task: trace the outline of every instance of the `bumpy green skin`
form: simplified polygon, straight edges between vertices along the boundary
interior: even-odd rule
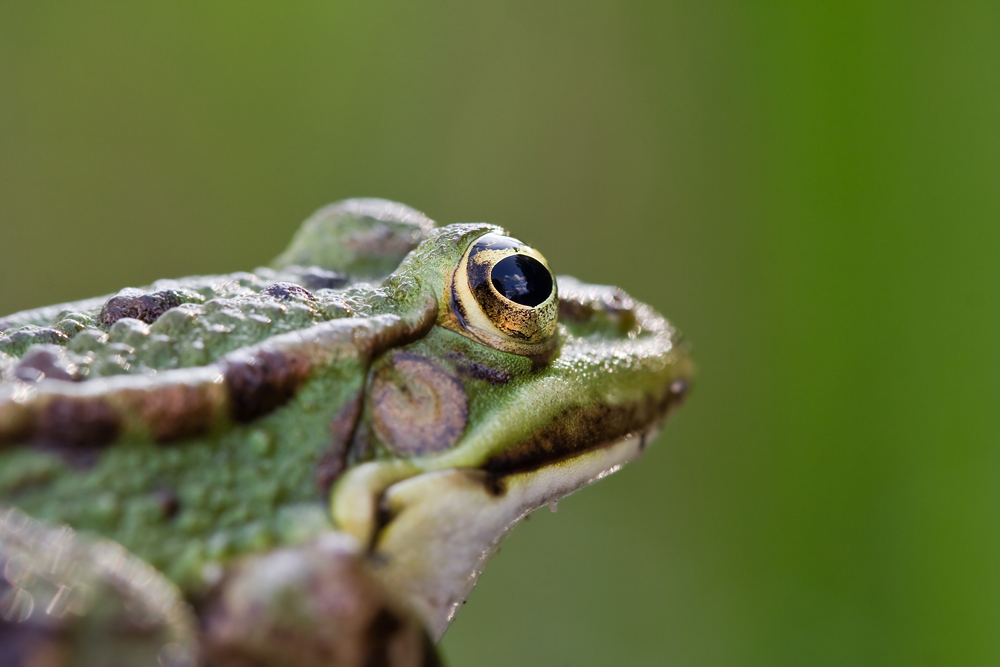
[[[337,267],[359,280],[379,279],[395,270],[404,256],[424,238],[434,226],[433,222],[421,213],[397,203],[366,199],[356,199],[336,203],[323,208],[306,220],[285,251],[274,262],[275,267],[306,266]]]
[[[25,446],[0,450],[0,504],[15,505],[36,518],[59,522],[118,541],[190,591],[203,585],[201,574],[206,564],[296,541],[327,527],[315,471],[320,460],[332,447],[330,425],[364,386],[367,360],[348,358],[315,374],[287,405],[249,425],[232,425],[221,432],[165,446],[142,440],[124,439],[103,451],[94,465],[79,470],[58,453]],[[45,321],[50,312],[17,314],[9,322],[35,321],[0,337],[0,348],[10,356],[1,372],[6,379],[13,371],[14,361],[30,349],[27,340],[64,343],[70,361],[93,377],[202,366],[230,352],[280,334],[338,318],[363,318],[385,313],[404,314],[421,311],[428,298],[435,299],[463,251],[459,241],[494,227],[480,225],[437,230],[380,288],[360,284],[341,290],[317,289],[314,301],[298,297],[287,302],[258,293],[277,278],[296,277],[271,270],[158,282],[142,291],[173,290],[188,296],[188,302],[163,314],[150,326],[133,319],[121,319],[109,328],[96,325],[104,299],[75,304]],[[176,515],[164,509],[164,490],[175,495]],[[76,333],[63,339],[51,332],[75,329]]]
[[[405,462],[403,477],[388,466],[387,481],[444,469],[472,469],[489,477],[500,494],[505,477],[557,464],[605,443],[648,432],[684,394],[692,370],[676,333],[658,314],[619,291],[559,278],[560,319],[550,357],[531,359],[495,349],[464,334],[452,306],[454,273],[470,243],[484,234],[504,230],[480,223],[437,228],[421,214],[391,202],[352,200],[325,208],[304,224],[289,248],[272,266],[254,272],[159,281],[141,291],[163,295],[173,306],[147,323],[127,317],[108,324],[107,297],[27,311],[0,319],[0,507],[11,506],[41,520],[112,540],[161,571],[195,601],[203,597],[237,557],[270,553],[334,531],[328,504],[332,484],[368,462]],[[289,400],[253,420],[241,419],[224,403],[214,404],[208,429],[196,436],[158,443],[135,417],[114,441],[96,449],[53,446],[32,436],[17,441],[17,425],[33,402],[74,383],[43,378],[38,395],[20,361],[41,354],[57,360],[57,372],[85,387],[110,387],[124,376],[135,376],[137,392],[156,393],[156,383],[212,383],[203,372],[275,343],[285,341],[283,349],[304,350],[318,359]],[[401,354],[426,360],[458,387],[467,402],[467,415],[455,445],[402,453],[373,428],[372,378]],[[310,342],[309,334],[338,331],[322,350]],[[352,534],[363,542],[377,538],[374,525]],[[274,289],[275,282],[311,286],[311,293],[297,289]]]
[[[329,444],[329,424],[338,409],[361,388],[365,369],[353,363],[332,367],[303,388],[291,404],[251,425],[236,425],[223,432],[167,446],[141,441],[123,441],[105,450],[94,466],[78,470],[59,454],[34,448],[16,448],[0,452],[0,502],[16,505],[37,518],[61,522],[108,537],[124,545],[185,586],[197,585],[197,572],[204,563],[243,552],[261,550],[294,537],[298,524],[285,515],[298,504],[316,500],[315,466]],[[317,291],[317,301],[281,301],[256,295],[271,276],[236,274],[229,276],[188,279],[153,285],[151,291],[167,288],[197,293],[204,303],[189,302],[164,314],[150,326],[133,319],[118,320],[108,331],[95,325],[101,304],[70,316],[57,315],[51,330],[67,330],[80,324],[79,331],[65,342],[69,359],[91,378],[204,365],[230,351],[276,335],[349,314],[349,309],[368,310],[383,297],[372,290]],[[0,348],[14,354],[26,352],[22,337],[51,339],[50,329],[19,328],[0,342]],[[179,511],[172,517],[163,503],[177,504]],[[176,499],[164,500],[165,489]]]

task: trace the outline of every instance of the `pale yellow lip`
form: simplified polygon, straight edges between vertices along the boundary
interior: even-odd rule
[[[653,309],[613,287],[589,285],[559,277],[560,305],[578,332],[560,324],[561,348],[530,382],[512,383],[466,431],[453,449],[405,460],[371,461],[349,471],[337,482],[330,502],[336,525],[368,546],[372,568],[419,613],[436,640],[444,634],[456,612],[469,595],[485,565],[505,535],[524,516],[618,470],[640,455],[672,408],[681,402],[694,370],[677,331]],[[592,321],[607,331],[607,336],[590,336],[585,326]]]
[[[638,457],[659,429],[659,425],[541,469],[508,475],[503,478],[502,491],[498,493],[489,474],[475,468],[455,468],[428,472],[394,483],[386,489],[380,502],[381,510],[391,518],[374,540],[372,554],[373,567],[392,589],[401,592],[423,619],[434,639],[439,640],[450,624],[457,610],[468,597],[486,563],[504,537],[518,521],[534,510],[551,503],[620,469],[626,463]]]

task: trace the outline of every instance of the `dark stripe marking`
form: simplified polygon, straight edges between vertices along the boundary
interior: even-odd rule
[[[323,497],[327,497],[334,483],[347,467],[347,457],[350,449],[350,445],[360,416],[362,404],[362,390],[359,389],[356,395],[347,402],[330,425],[332,445],[321,456],[316,468],[316,481]]]
[[[64,396],[52,396],[44,405],[35,425],[32,439],[41,444],[61,445],[71,447],[103,447],[116,440],[121,428],[121,422],[115,410],[101,399]]]
[[[268,414],[289,401],[303,383],[310,371],[311,363],[305,356],[296,353],[265,350],[259,350],[247,358],[226,362],[224,376],[230,399],[233,418],[238,422],[247,423]]]
[[[601,405],[585,408],[567,408],[534,436],[520,443],[510,450],[493,456],[482,466],[483,470],[499,477],[538,469],[547,465],[599,448],[607,443],[618,440],[647,427],[658,419],[664,416],[679,399],[678,395],[668,391],[660,398],[651,396],[644,400],[624,405]]]
[[[499,385],[508,383],[512,378],[510,373],[505,370],[493,367],[474,360],[470,359],[460,352],[456,351],[447,352],[446,358],[454,362],[456,371],[462,376],[467,378],[485,381],[492,385]]]
[[[153,439],[162,443],[201,435],[210,430],[216,419],[218,406],[213,399],[208,387],[200,385],[177,384],[164,386],[150,392],[136,391],[129,396],[132,409],[139,413],[143,422],[147,424]]]
[[[28,442],[55,451],[75,464],[90,465],[100,450],[124,433],[166,442],[199,436],[225,424],[230,418],[245,424],[268,414],[288,402],[306,382],[314,365],[334,363],[344,351],[369,359],[391,345],[404,344],[424,334],[433,326],[436,315],[436,302],[429,298],[415,323],[398,318],[370,323],[362,319],[352,327],[342,320],[275,337],[260,346],[236,351],[209,367],[165,371],[159,380],[145,389],[130,377],[104,379],[107,387],[97,395],[65,395],[57,386],[64,383],[43,383],[45,390],[34,396],[0,399],[0,447]],[[332,426],[335,438],[349,441],[357,421],[352,417]],[[334,464],[338,459],[341,468],[345,453],[336,452],[326,464],[333,467],[319,474],[321,480],[331,484],[338,473]]]

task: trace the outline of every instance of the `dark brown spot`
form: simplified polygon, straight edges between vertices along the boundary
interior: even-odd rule
[[[156,502],[160,509],[164,519],[169,520],[176,516],[180,508],[180,500],[176,493],[170,489],[163,488],[156,491],[153,495]]]
[[[110,326],[119,320],[125,318],[132,318],[151,324],[169,309],[180,305],[181,301],[175,292],[168,290],[151,293],[144,293],[137,289],[127,288],[108,300],[104,305],[98,318],[101,324]]]
[[[116,412],[103,400],[96,398],[54,396],[45,403],[37,422],[34,432],[34,440],[40,444],[70,447],[101,447],[114,441],[120,430],[120,419]]]
[[[333,484],[346,467],[352,437],[355,432],[362,405],[362,394],[360,389],[357,394],[345,404],[330,425],[332,444],[321,457],[317,465],[316,476],[317,484],[324,497],[328,494]]]
[[[372,416],[372,425],[381,441],[399,455],[417,455],[442,451],[455,445],[465,428],[468,410],[467,397],[461,383],[435,363],[423,357],[409,353],[398,353],[374,372],[369,393]]]
[[[229,393],[233,417],[240,422],[246,423],[271,412],[284,404],[293,397],[310,372],[310,362],[305,356],[293,353],[261,350],[246,358],[227,362],[224,374],[226,385]]]
[[[483,471],[484,473],[482,479],[484,487],[489,494],[494,497],[500,497],[504,495],[508,489],[504,478],[491,472]]]
[[[141,416],[142,421],[147,425],[153,438],[158,442],[167,442],[197,436],[209,431],[214,422],[219,407],[212,391],[213,385],[172,384],[156,388],[152,391],[140,391],[130,392],[125,399],[130,408]]]
[[[599,405],[586,408],[574,407],[565,410],[534,436],[518,444],[514,448],[490,458],[483,466],[483,470],[501,477],[506,475],[534,470],[551,463],[569,458],[625,437],[632,433],[648,428],[650,424],[663,417],[675,403],[677,396],[667,391],[660,397],[650,396],[643,400],[621,405]]]
[[[507,384],[511,379],[511,374],[505,370],[493,367],[474,360],[469,359],[457,351],[448,352],[447,358],[455,362],[455,368],[458,373],[463,376],[471,379],[482,380],[494,385]]]
[[[14,368],[14,376],[25,382],[36,382],[46,378],[54,380],[73,381],[77,379],[76,366],[67,360],[61,349],[56,350],[45,348],[31,350]]]
[[[403,626],[402,621],[391,611],[384,607],[376,613],[369,626],[366,633],[369,649],[365,662],[365,667],[390,667],[389,644],[392,638]]]
[[[293,283],[283,282],[277,282],[269,285],[260,291],[260,295],[265,295],[280,300],[290,300],[297,298],[308,300],[315,300],[315,297],[305,288]]]

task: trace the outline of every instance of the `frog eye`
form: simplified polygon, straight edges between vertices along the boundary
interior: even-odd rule
[[[543,255],[516,239],[497,233],[489,233],[476,240],[466,252],[456,272],[453,287],[453,300],[456,312],[467,333],[501,350],[530,356],[550,339],[556,328],[558,305],[556,281]]]

